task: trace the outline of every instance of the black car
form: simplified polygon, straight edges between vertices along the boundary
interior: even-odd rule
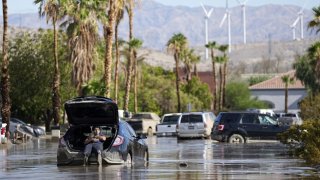
[[[263,114],[251,112],[221,112],[216,119],[212,132],[211,137],[213,139],[221,142],[238,143],[245,143],[249,139],[259,139],[272,140],[277,138],[277,134],[285,131],[291,126],[283,125],[279,125],[277,121],[272,117],[266,114]]]
[[[93,127],[99,126],[103,134],[109,137],[106,141],[103,142],[103,150],[101,154],[102,158],[102,164],[124,164],[122,163],[130,164],[134,161],[142,161],[147,162],[149,157],[148,147],[142,136],[137,136],[135,132],[128,123],[118,117],[118,107],[111,99],[102,97],[91,96],[89,97],[80,97],[70,100],[65,103],[65,109],[70,127],[67,131],[64,136],[59,139],[59,146],[57,152],[57,165],[82,164],[84,157],[84,147],[85,149],[84,141],[88,133],[91,133]],[[97,163],[97,154],[93,153],[89,158],[89,164]]]

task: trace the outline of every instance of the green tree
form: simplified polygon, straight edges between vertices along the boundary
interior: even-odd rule
[[[179,80],[180,82],[179,71],[179,63],[181,59],[181,54],[184,48],[185,49],[187,47],[188,41],[187,43],[187,38],[181,33],[177,33],[179,34],[174,34],[171,38],[167,43],[167,45],[168,51],[172,52],[174,57],[175,63],[176,82],[176,86],[177,100],[178,104],[177,105],[177,112],[181,112],[181,108],[180,89],[180,85]]]
[[[54,67],[51,65],[54,60],[53,43],[49,43],[53,38],[54,34],[52,30],[41,30],[37,32],[27,33],[23,32],[18,34],[12,40],[10,44],[10,52],[11,62],[9,68],[13,71],[10,71],[11,82],[16,85],[12,87],[10,95],[12,98],[12,114],[16,117],[20,118],[31,124],[46,124],[46,130],[49,130],[52,118],[48,118],[48,112],[52,107],[49,100],[52,94],[52,90],[51,81],[54,75]],[[61,84],[61,100],[64,101],[74,96],[76,91],[72,86],[70,81],[71,75],[70,73],[71,69],[71,65],[69,61],[67,61],[68,55],[66,40],[66,36],[60,32],[58,44],[62,45],[58,47],[58,55],[60,60]]]
[[[289,76],[291,75],[283,75],[281,78],[283,83],[285,84],[285,113],[288,113],[288,88],[289,84],[293,84],[294,82],[294,78],[292,77]]]
[[[316,7],[315,7],[311,10],[313,10],[313,14],[314,14],[313,20],[312,20],[308,23],[308,27],[311,28],[316,29],[316,33],[319,33],[320,31],[320,6]]]
[[[6,129],[6,133],[7,132],[9,132],[10,121],[11,111],[10,87],[10,85],[9,66],[8,47],[8,11],[7,0],[2,0],[3,18],[3,39],[2,44],[3,42],[2,49],[2,54],[1,83],[1,96],[2,100],[1,113],[2,119],[4,123],[7,123]],[[8,133],[7,134],[7,138],[9,139],[10,134]]]
[[[58,38],[57,27],[56,29],[57,22],[61,17],[60,6],[60,2],[57,0],[35,0],[34,2],[35,4],[39,4],[39,14],[41,17],[46,16],[47,18],[47,23],[51,20],[52,22],[54,34],[53,40],[54,60],[54,74],[52,86],[52,105],[54,124],[57,125],[59,124],[60,118],[61,99],[60,98],[60,74],[58,56],[58,46],[57,41],[58,43]]]
[[[214,41],[212,41],[205,45],[205,47],[210,49],[211,55],[212,69],[213,81],[212,81],[214,86],[213,87],[212,93],[213,95],[213,109],[216,110],[217,108],[217,88],[216,90],[217,86],[216,79],[217,79],[216,74],[216,66],[215,64],[216,62],[214,50],[215,49],[218,47],[216,42]]]
[[[238,82],[230,82],[232,83],[228,83],[226,87],[226,102],[225,106],[227,109],[234,110],[245,110],[249,108],[265,108],[267,107],[265,103],[256,99],[257,98],[252,98],[250,92],[246,83]]]

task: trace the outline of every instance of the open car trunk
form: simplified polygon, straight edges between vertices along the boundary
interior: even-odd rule
[[[81,97],[75,98],[66,102],[64,106],[67,116],[68,121],[71,127],[67,132],[64,138],[68,145],[70,149],[81,151],[83,151],[85,147],[84,140],[93,132],[93,128],[96,126],[100,127],[102,135],[106,135],[107,139],[103,144],[104,149],[108,149],[112,144],[116,137],[119,126],[119,122],[118,109],[117,104],[112,101],[111,99],[102,97],[94,96],[90,96],[86,97]]]
[[[64,137],[65,140],[70,149],[74,150],[75,151],[84,151],[85,146],[84,142],[88,135],[93,132],[93,127],[89,125],[78,125],[76,126],[72,126],[67,132]],[[103,134],[108,138],[105,139],[107,140],[103,142],[103,148],[104,150],[110,148],[117,134],[117,132],[115,128],[111,126],[100,126],[101,132]]]

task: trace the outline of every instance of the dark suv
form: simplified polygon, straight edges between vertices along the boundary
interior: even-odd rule
[[[281,126],[278,123],[274,118],[266,114],[262,114],[251,112],[221,112],[216,119],[211,135],[212,139],[222,142],[237,143],[245,143],[248,138],[253,139],[268,139],[266,140],[276,139],[277,134],[282,132],[288,129],[290,127],[285,125]]]

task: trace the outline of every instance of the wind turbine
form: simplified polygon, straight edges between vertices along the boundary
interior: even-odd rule
[[[249,1],[247,0],[243,1],[243,2],[239,0],[237,0],[238,2],[241,6],[242,10],[242,14],[243,28],[243,41],[245,45],[246,43],[246,7],[245,7],[247,2]]]
[[[201,4],[201,5],[204,11],[205,15],[204,17],[205,21],[205,44],[208,44],[208,20],[210,17],[212,13],[213,9],[212,7],[208,12],[202,3]],[[205,56],[207,60],[208,58],[208,48],[206,48],[206,52]]]
[[[227,18],[228,24],[228,46],[229,44],[228,50],[230,54],[231,50],[231,20],[230,13],[228,5],[228,0],[226,0],[226,10],[222,20],[219,26],[221,28]]]
[[[292,28],[294,32],[293,33],[293,39],[296,40],[295,31],[295,29],[299,21],[300,21],[300,39],[304,39],[304,14],[303,12],[306,5],[308,1],[306,1],[303,6],[302,6],[300,10],[297,14],[298,15],[294,22],[293,23],[290,27]]]

